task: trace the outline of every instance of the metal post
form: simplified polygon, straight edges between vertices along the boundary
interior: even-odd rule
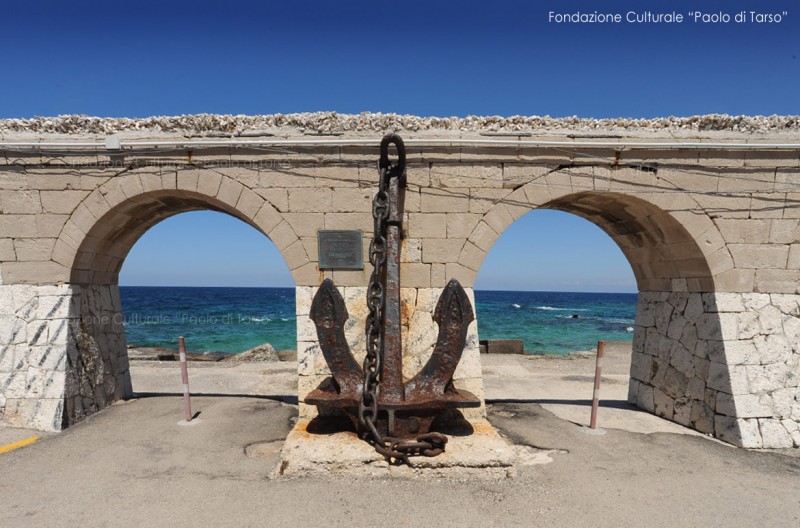
[[[595,371],[594,388],[591,412],[590,427],[592,429],[597,429],[597,415],[599,404],[599,398],[601,378],[601,367],[602,359],[604,356],[604,342],[599,340],[597,347],[596,369]]]
[[[179,336],[179,355],[181,372],[183,387],[185,422],[189,423],[192,419],[188,379],[188,372],[184,336]]]

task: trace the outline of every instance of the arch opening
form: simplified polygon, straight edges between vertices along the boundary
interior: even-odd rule
[[[240,211],[216,198],[189,191],[162,190],[157,192],[146,193],[125,201],[113,208],[97,219],[95,225],[86,235],[78,248],[74,263],[71,269],[70,280],[71,284],[110,284],[118,282],[119,274],[125,258],[135,243],[154,225],[174,215],[192,211],[207,210],[221,212],[239,219],[261,231],[258,225]]]
[[[664,291],[709,292],[714,290],[712,273],[701,248],[684,226],[668,213],[659,207],[637,197],[610,192],[582,192],[563,196],[541,205],[541,208],[559,210],[577,215],[595,224],[612,238],[628,259],[637,281],[639,291]]]
[[[564,195],[537,203],[528,202],[528,209],[551,209],[574,214],[591,222],[611,237],[626,258],[635,277],[638,294],[635,311],[627,400],[644,410],[701,432],[722,436],[729,434],[716,411],[717,396],[731,395],[730,382],[727,377],[720,319],[715,305],[713,275],[700,244],[673,214],[640,198],[613,192],[584,191]],[[511,200],[525,194],[516,193],[504,201],[509,203],[507,210],[520,210],[520,204]],[[511,217],[506,227],[516,220]],[[491,219],[492,210],[484,218]],[[736,442],[736,438],[728,437],[728,441]],[[501,201],[496,207],[506,207]],[[576,399],[586,400],[585,394]]]
[[[125,328],[126,318],[123,312],[123,300],[120,294],[119,277],[126,258],[137,241],[157,224],[169,218],[191,211],[209,210],[231,216],[252,226],[270,241],[265,232],[279,222],[273,221],[266,228],[258,222],[258,210],[272,207],[265,202],[262,207],[255,207],[248,213],[216,197],[185,190],[165,189],[136,195],[121,202],[101,215],[79,242],[70,270],[71,299],[66,357],[64,403],[61,427],[66,427],[79,421],[117,400],[128,397],[133,393]],[[244,317],[254,317],[243,312],[229,313],[226,317],[238,317],[238,321],[220,320],[222,324],[242,321]],[[293,316],[294,287],[292,283],[290,294],[282,296],[292,301],[291,311]],[[195,300],[208,296],[209,292],[201,292]],[[187,311],[186,316],[191,321],[192,313]],[[62,233],[62,239],[66,239],[68,233]],[[252,323],[250,319],[241,324]]]

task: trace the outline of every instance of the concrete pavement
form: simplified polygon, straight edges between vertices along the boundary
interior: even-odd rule
[[[409,526],[465,527],[472,526],[700,526],[705,525],[794,527],[800,524],[800,458],[795,450],[768,452],[737,449],[695,434],[676,434],[690,431],[622,405],[624,383],[603,385],[607,404],[600,413],[604,436],[585,435],[577,424],[561,417],[575,412],[575,422],[587,419],[591,382],[584,377],[594,362],[589,356],[560,362],[522,357],[484,358],[489,420],[514,444],[550,451],[545,460],[522,461],[514,478],[496,480],[320,477],[282,480],[269,479],[279,459],[278,449],[292,426],[297,412],[290,394],[194,397],[193,407],[202,422],[181,428],[182,408],[180,396],[148,396],[117,404],[61,433],[44,437],[32,445],[0,455],[0,525],[9,527],[192,526],[400,527]],[[227,390],[280,393],[292,380],[291,364],[250,364],[237,383],[234,369],[192,368],[190,384],[198,391],[219,381]],[[141,392],[172,367],[133,366],[134,386]],[[618,362],[609,359],[607,373],[611,381],[624,369],[624,356]],[[0,443],[30,433],[23,430],[0,429]]]

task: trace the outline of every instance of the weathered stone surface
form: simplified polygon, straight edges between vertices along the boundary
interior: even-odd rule
[[[794,443],[791,435],[779,420],[769,419],[760,419],[758,420],[762,443],[762,447],[775,449],[782,448],[788,448],[793,447]]]
[[[227,356],[223,361],[234,362],[270,361],[278,361],[278,355],[272,344],[266,343],[252,348],[240,353]]]
[[[800,333],[800,324],[796,315],[786,315],[797,312],[797,296],[774,296],[755,293],[731,294],[689,294],[687,298],[676,294],[649,292],[640,294],[631,375],[637,389],[631,392],[630,400],[646,409],[650,406],[651,393],[655,414],[735,441],[739,445],[757,447],[762,444],[761,429],[750,422],[743,422],[745,437],[739,438],[739,425],[716,419],[720,415],[735,418],[783,418],[791,415],[797,393],[797,376],[792,376],[799,359],[793,338]],[[786,444],[786,436],[782,434],[773,443]],[[670,308],[661,305],[665,300]]]
[[[414,478],[423,476],[483,478],[495,479],[507,477],[513,473],[515,464],[532,463],[531,456],[523,456],[499,435],[486,420],[475,420],[471,422],[473,434],[465,436],[450,436],[445,452],[436,457],[413,457],[413,467],[394,468],[368,444],[351,432],[339,432],[332,434],[314,434],[315,423],[301,419],[289,434],[281,452],[281,462],[275,469],[274,478],[320,476],[387,477],[401,470],[401,476]]]

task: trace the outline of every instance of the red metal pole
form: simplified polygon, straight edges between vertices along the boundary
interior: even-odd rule
[[[185,422],[191,422],[192,418],[188,379],[188,370],[187,366],[185,344],[183,336],[179,336],[179,356],[183,387]]]
[[[602,359],[604,356],[604,342],[599,340],[597,347],[596,369],[595,371],[594,388],[591,412],[590,427],[592,429],[597,429],[597,415],[599,404],[599,398],[601,378],[601,367]]]

